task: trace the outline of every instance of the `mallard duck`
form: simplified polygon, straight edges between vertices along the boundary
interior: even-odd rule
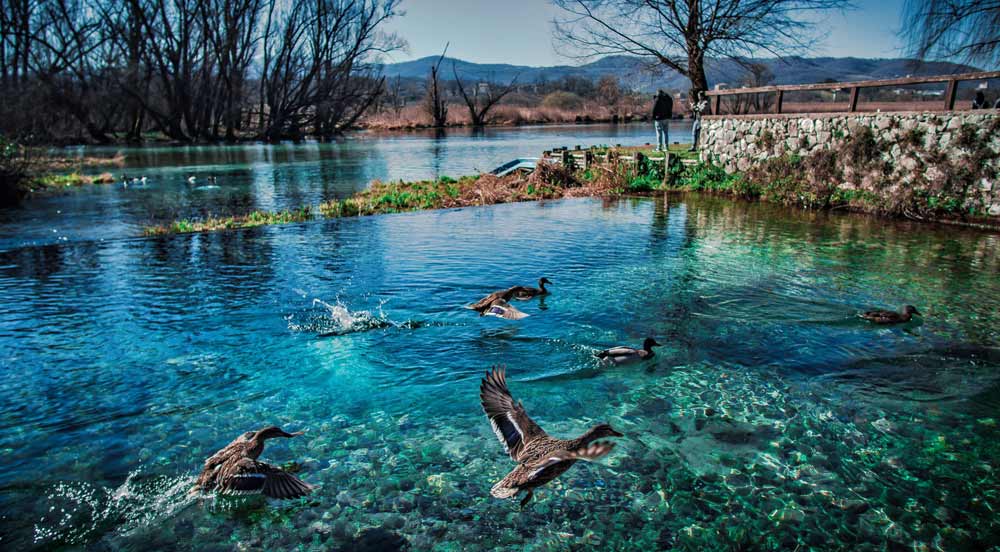
[[[869,311],[859,314],[860,317],[876,324],[885,325],[909,322],[914,314],[922,315],[913,305],[906,305],[901,312],[888,311],[884,310],[875,310]]]
[[[514,293],[513,298],[519,300],[528,300],[538,296],[546,295],[550,293],[544,285],[553,283],[547,278],[543,277],[538,280],[539,287],[537,288],[525,286],[520,287],[520,289]]]
[[[466,306],[466,308],[477,311],[482,316],[486,314],[490,307],[494,305],[497,301],[501,301],[505,303],[511,300],[515,294],[521,293],[525,288],[521,286],[515,286],[510,288],[493,292],[475,303]]]
[[[578,460],[593,461],[609,453],[614,447],[614,443],[594,442],[603,437],[623,437],[606,422],[593,427],[578,438],[568,440],[556,439],[546,434],[527,414],[521,403],[515,401],[509,391],[505,379],[505,368],[499,367],[489,371],[481,382],[480,393],[482,405],[494,431],[505,451],[517,463],[517,467],[491,488],[491,496],[498,498],[510,498],[523,491],[528,493],[520,503],[523,508],[532,498],[534,489],[551,481],[566,471]]]
[[[601,359],[606,359],[616,364],[620,364],[630,362],[651,359],[655,354],[651,347],[662,346],[654,339],[648,336],[644,341],[641,349],[637,349],[625,346],[621,346],[607,349],[596,353],[596,356]]]
[[[492,303],[490,307],[486,310],[484,314],[512,320],[519,320],[531,316],[514,307],[500,298]]]
[[[271,438],[280,437],[291,438],[302,434],[302,432],[287,433],[275,425],[256,431],[246,432],[205,461],[204,467],[197,481],[196,488],[203,491],[217,490],[223,494],[234,494],[238,495],[261,494],[271,498],[281,499],[302,497],[310,493],[314,488],[297,477],[278,468],[257,460],[264,448],[265,441]]]

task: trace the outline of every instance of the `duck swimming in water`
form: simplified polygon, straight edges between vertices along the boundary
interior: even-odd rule
[[[651,348],[658,346],[662,346],[654,339],[648,336],[644,341],[641,349],[637,349],[625,346],[622,346],[606,349],[596,353],[597,358],[609,360],[615,364],[619,364],[650,359],[656,355]]]
[[[218,490],[222,494],[244,495],[261,494],[270,498],[281,499],[296,498],[312,493],[313,487],[291,474],[281,469],[256,460],[263,451],[265,440],[278,437],[291,438],[302,434],[302,432],[288,433],[276,426],[271,426],[260,430],[245,433],[206,460],[204,467],[197,481],[196,488],[202,491]]]
[[[498,367],[487,373],[481,383],[480,392],[481,403],[494,431],[506,452],[517,464],[516,468],[491,488],[491,495],[497,498],[511,498],[522,492],[528,492],[520,504],[522,508],[532,499],[534,489],[551,481],[566,471],[579,460],[593,461],[609,453],[614,448],[614,443],[596,441],[601,438],[624,436],[605,423],[595,426],[578,438],[566,440],[550,437],[528,416],[522,405],[514,400],[506,384],[504,367]]]
[[[859,314],[860,317],[873,323],[883,325],[903,323],[908,322],[912,319],[913,315],[922,315],[913,305],[906,305],[901,312],[882,310],[875,310],[869,311]]]
[[[538,288],[523,286],[514,293],[513,298],[519,300],[528,300],[538,296],[548,295],[550,293],[544,285],[553,283],[547,278],[543,277],[538,280],[539,287]]]

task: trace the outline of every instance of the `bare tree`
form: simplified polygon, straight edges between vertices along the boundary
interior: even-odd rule
[[[738,114],[757,113],[767,112],[773,105],[773,94],[765,93],[763,94],[743,94],[731,96],[730,112]],[[774,74],[768,66],[762,63],[750,62],[745,68],[745,74],[740,80],[740,85],[749,88],[763,87],[772,84],[774,80]]]
[[[598,81],[597,88],[597,96],[600,102],[609,108],[617,114],[619,104],[621,100],[622,94],[617,78],[611,75],[605,75]]]
[[[994,66],[1000,65],[1000,0],[907,0],[904,11],[904,36],[908,40],[912,52],[921,59],[934,58],[960,58],[970,63]]]
[[[293,3],[280,13],[272,4],[265,19],[261,92],[261,138],[271,141],[286,138],[299,138],[310,126],[318,136],[328,137],[353,124],[384,90],[384,82],[374,58],[379,54],[400,48],[402,41],[394,35],[378,32],[382,23],[397,14],[398,0],[368,0],[348,2],[337,0],[310,0]]]
[[[112,140],[109,135],[120,115],[112,98],[119,92],[111,84],[117,60],[111,47],[110,34],[101,22],[98,12],[90,2],[75,0],[49,0],[39,5],[35,27],[30,37],[32,47],[29,66],[33,75],[44,87],[48,103],[76,118],[92,139],[100,143],[107,143]]]
[[[556,38],[571,57],[586,58],[604,55],[633,55],[648,59],[651,67],[668,68],[688,78],[691,83],[689,98],[693,101],[700,92],[708,89],[705,62],[708,57],[725,57],[742,60],[763,52],[779,56],[804,51],[811,45],[813,26],[807,17],[819,11],[849,7],[849,1],[834,0],[552,0],[563,12],[554,23]]]
[[[434,127],[440,128],[446,126],[447,120],[448,107],[441,89],[440,76],[440,66],[444,59],[450,43],[446,43],[445,48],[435,64],[431,68],[431,72],[426,85],[426,93],[424,103],[425,110],[431,117]]]
[[[470,94],[457,72],[456,64],[452,62],[453,72],[458,90],[469,111],[473,127],[483,127],[488,121],[489,111],[504,97],[515,89],[518,75],[514,76],[506,86],[502,86],[491,78],[474,84]]]

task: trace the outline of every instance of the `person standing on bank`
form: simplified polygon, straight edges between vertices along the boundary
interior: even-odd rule
[[[700,136],[701,118],[703,111],[707,108],[708,104],[703,91],[698,93],[697,101],[691,106],[693,121],[691,135],[691,142],[692,144],[689,151],[696,151],[698,148],[698,144]]]
[[[972,105],[972,109],[986,109],[986,102],[985,95],[980,89],[976,94],[973,100]]]
[[[661,89],[658,91],[654,101],[652,115],[654,123],[654,127],[657,137],[657,146],[656,151],[667,151],[669,140],[668,124],[672,116],[673,99]]]

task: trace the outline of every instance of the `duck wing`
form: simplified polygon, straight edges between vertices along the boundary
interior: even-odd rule
[[[515,401],[508,389],[505,378],[505,367],[494,367],[482,380],[480,388],[481,403],[494,431],[506,451],[514,461],[518,461],[524,451],[526,444],[534,440],[547,435],[527,414],[521,403]]]
[[[234,456],[242,455],[245,444],[253,437],[254,433],[253,431],[242,434],[225,447],[217,452],[206,460],[204,464],[204,470],[210,470],[221,465]]]
[[[268,497],[278,499],[295,498],[307,495],[312,491],[312,487],[293,475],[268,464],[247,458],[243,458],[230,465],[224,466],[218,485],[219,492],[223,494],[236,495],[263,494]]]
[[[288,499],[301,497],[310,494],[314,487],[306,483],[297,477],[287,472],[276,468],[272,468],[273,471],[269,473],[262,492],[265,496],[278,499]]]
[[[532,465],[531,479],[539,477],[548,469],[565,462],[582,460],[587,461],[592,461],[604,456],[614,448],[615,444],[608,442],[597,442],[582,448],[570,451],[566,450],[562,451],[556,451]]]
[[[512,320],[519,320],[531,316],[514,307],[506,301],[502,299],[497,299],[485,310],[484,314]]]
[[[498,298],[499,300],[506,290],[501,290],[492,293],[486,296],[477,302],[467,305],[466,308],[481,311],[492,305]]]
[[[522,464],[511,475],[512,479],[517,479],[520,486],[529,485],[535,486],[546,483],[554,479],[566,471],[577,461],[593,461],[606,455],[615,447],[614,443],[594,443],[586,447],[570,451],[556,451],[549,455],[530,465]],[[518,475],[513,474],[519,470],[523,470]]]

